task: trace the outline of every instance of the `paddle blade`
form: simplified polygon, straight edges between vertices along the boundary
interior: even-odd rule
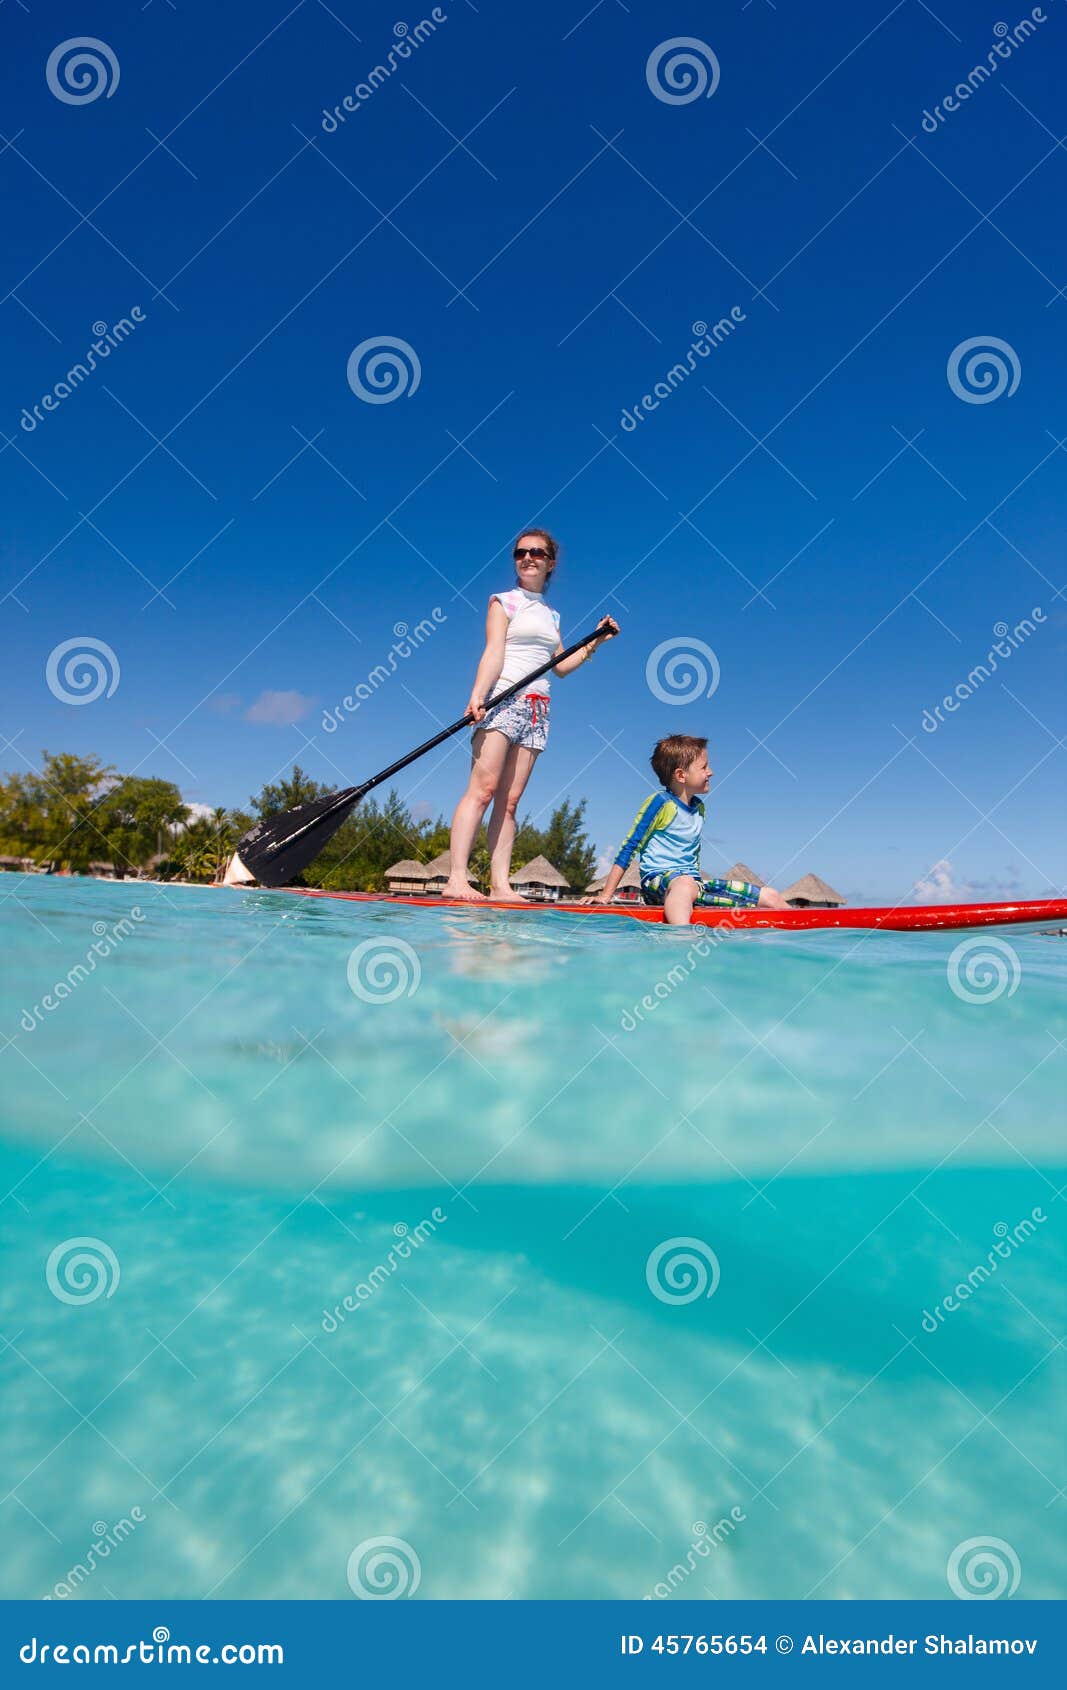
[[[330,794],[282,813],[265,817],[243,836],[237,846],[237,855],[251,876],[262,885],[269,888],[281,888],[293,880],[319,853],[338,829],[362,793],[362,789],[351,788]]]

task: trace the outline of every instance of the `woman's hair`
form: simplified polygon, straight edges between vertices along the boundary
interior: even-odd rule
[[[521,539],[525,537],[533,537],[541,540],[549,554],[550,567],[547,572],[549,577],[553,572],[558,558],[559,544],[553,535],[543,528],[537,527],[527,527],[520,530],[513,543],[512,550],[513,554]]]
[[[650,759],[653,770],[663,786],[668,788],[677,770],[685,771],[707,747],[707,738],[677,734],[664,737],[654,747]]]

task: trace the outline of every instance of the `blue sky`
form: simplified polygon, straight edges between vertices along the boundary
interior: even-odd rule
[[[292,2],[18,6],[0,11],[4,218],[1,478],[7,769],[47,748],[97,752],[120,767],[175,779],[191,802],[237,804],[295,758],[321,780],[357,782],[463,711],[490,591],[509,584],[508,544],[522,521],[544,520],[564,542],[554,597],[571,638],[611,610],[624,637],[556,689],[552,743],[530,786],[530,814],[585,794],[597,845],[611,850],[649,785],[648,748],[665,731],[708,733],[715,770],[705,867],[743,859],[781,885],[814,868],[855,900],[900,897],[930,871],[938,895],[1038,896],[1064,883],[1064,489],[1067,158],[1056,134],[1067,48],[1067,12],[1059,0],[952,112],[942,102],[1021,17],[951,0],[831,4],[731,0],[726,6],[450,0],[405,59],[332,129],[322,121],[432,9]],[[115,653],[119,684],[88,705],[63,703],[45,677],[55,647],[88,636]],[[419,380],[387,404],[361,401],[346,377],[353,348],[387,336],[413,348]],[[716,654],[718,688],[686,704],[657,696],[646,677],[651,656],[668,641]],[[57,98],[45,72],[53,48],[87,34],[110,48],[97,98]],[[464,780],[465,745],[453,741],[400,783],[411,803],[449,813]],[[689,353],[695,329],[735,310],[733,332],[631,430],[620,419]],[[23,423],[95,339],[136,307],[144,320],[31,430]],[[330,735],[320,720],[436,608],[435,631]],[[1025,616],[1034,629],[930,731],[922,721]],[[947,373],[957,347],[991,338],[1004,375],[973,391]],[[708,94],[669,102],[663,75],[683,38],[696,39]]]

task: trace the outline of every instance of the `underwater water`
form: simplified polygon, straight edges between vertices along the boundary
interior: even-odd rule
[[[400,1588],[414,1597],[939,1597],[997,1588],[1036,1598],[1067,1593],[1063,1424],[1065,941],[1033,932],[711,934],[549,913],[419,909],[218,890],[3,875],[3,1063],[0,1485],[6,1596],[351,1598]]]

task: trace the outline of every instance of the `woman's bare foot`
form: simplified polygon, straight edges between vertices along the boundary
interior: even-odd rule
[[[468,901],[472,902],[487,901],[485,895],[465,880],[455,880],[449,879],[442,888],[441,896],[457,901]]]
[[[491,887],[490,896],[491,900],[506,902],[527,902],[531,900],[524,894],[515,890],[510,884],[506,884],[501,888]]]

